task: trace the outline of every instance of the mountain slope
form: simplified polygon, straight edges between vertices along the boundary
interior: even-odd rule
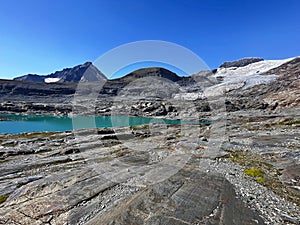
[[[145,77],[159,77],[167,79],[171,81],[176,82],[182,79],[183,78],[177,75],[177,74],[170,71],[166,69],[158,67],[153,67],[151,68],[145,68],[136,70],[121,78],[114,80],[118,80],[124,82],[130,82],[137,79]]]
[[[268,102],[276,102],[279,107],[291,107],[300,106],[300,56],[291,61],[287,62],[276,68],[271,69],[264,74],[269,74],[273,73],[279,75],[279,78],[273,83],[267,87],[268,92],[267,92],[265,100]]]

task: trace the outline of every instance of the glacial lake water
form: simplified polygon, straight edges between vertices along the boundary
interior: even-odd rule
[[[155,123],[175,124],[188,123],[194,123],[196,122],[164,119],[140,117],[120,116],[87,116],[69,117],[42,115],[12,115],[2,114],[0,117],[0,134],[16,134],[26,132],[35,132],[58,131],[64,131],[76,129],[91,128],[121,127],[128,126],[132,126],[144,124]]]

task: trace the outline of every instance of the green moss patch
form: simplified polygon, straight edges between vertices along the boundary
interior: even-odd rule
[[[0,204],[6,201],[9,196],[10,195],[0,195]]]
[[[252,167],[248,169],[246,169],[245,168],[244,173],[249,176],[254,177],[261,177],[263,174],[262,170]]]
[[[262,184],[266,182],[266,180],[262,177],[258,177],[257,176],[256,181]]]
[[[266,187],[274,192],[278,195],[290,201],[295,203],[300,207],[300,195],[290,190],[285,184],[280,181],[279,177],[282,173],[273,166],[267,162],[268,156],[253,153],[247,150],[241,150],[233,151],[226,149],[222,149],[230,154],[226,158],[234,163],[238,163],[246,168],[243,172],[250,177],[254,178],[255,181]]]

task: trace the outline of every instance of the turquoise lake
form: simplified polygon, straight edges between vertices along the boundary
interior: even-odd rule
[[[82,116],[71,118],[73,117],[65,117],[42,115],[0,115],[0,133],[3,134],[7,133],[10,134],[16,134],[26,132],[35,132],[58,131],[64,131],[76,129],[91,128],[100,128],[115,127],[132,126],[144,124],[155,123],[175,124],[188,123],[193,123],[191,122],[183,122],[179,120],[160,119],[152,118],[141,117],[119,116]]]

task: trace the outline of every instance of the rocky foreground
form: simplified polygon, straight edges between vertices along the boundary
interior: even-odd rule
[[[300,122],[299,107],[270,113],[255,110],[234,112],[227,114],[225,133],[220,129],[214,129],[213,125],[176,125],[154,124],[112,129],[95,129],[74,131],[59,133],[31,133],[0,136],[0,224],[131,224],[299,224],[300,218],[300,163]],[[224,141],[219,141],[218,135],[222,136]]]

